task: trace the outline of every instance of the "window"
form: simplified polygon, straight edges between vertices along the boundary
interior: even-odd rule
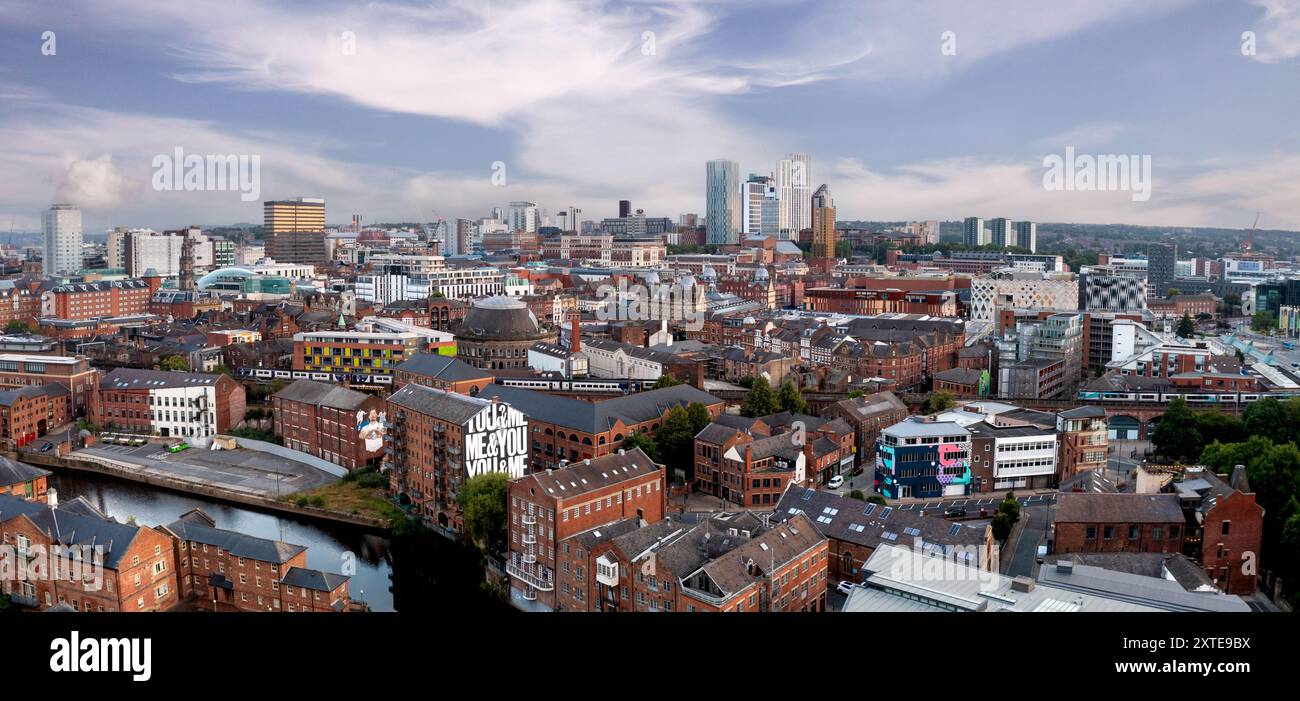
[[[1096,527],[1092,526],[1087,526],[1085,533],[1085,539],[1092,540],[1096,539],[1097,534]]]
[[[1230,521],[1222,521],[1221,532],[1222,535],[1230,535]]]

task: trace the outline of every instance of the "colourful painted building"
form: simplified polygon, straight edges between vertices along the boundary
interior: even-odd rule
[[[877,446],[875,488],[877,493],[889,499],[906,498],[928,498],[946,496],[961,496],[969,494],[972,477],[971,466],[971,436],[967,430],[955,422],[939,422],[920,417],[912,417],[882,430]]]

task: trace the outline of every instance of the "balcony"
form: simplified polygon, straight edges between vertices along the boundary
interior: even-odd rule
[[[522,592],[522,598],[527,601],[535,601],[537,598],[537,591],[534,587],[530,586],[525,588]]]
[[[536,525],[537,521],[535,516],[531,515],[525,515],[521,517],[521,521],[522,525],[527,526],[531,526]]]
[[[521,559],[523,564],[530,565],[536,563],[536,555],[532,552],[523,554]]]
[[[522,537],[522,543],[526,545],[535,545],[537,541],[536,536],[531,533],[525,533]]]
[[[549,576],[539,576],[529,572],[512,562],[508,562],[506,566],[507,574],[523,582],[540,591],[554,591],[554,586]]]

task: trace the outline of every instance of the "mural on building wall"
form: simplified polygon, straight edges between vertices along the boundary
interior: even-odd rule
[[[377,452],[383,448],[384,436],[386,432],[386,412],[378,412],[372,408],[368,414],[362,410],[357,411],[357,430],[360,437],[364,442],[366,452]]]
[[[494,403],[470,418],[465,430],[464,449],[465,467],[467,478],[488,472],[506,472],[512,480],[524,476],[527,471],[528,441],[527,417],[521,412],[503,403]]]

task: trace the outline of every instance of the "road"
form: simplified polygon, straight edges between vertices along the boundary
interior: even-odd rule
[[[1021,510],[1021,522],[1017,527],[1017,532],[1002,549],[1002,573],[1010,577],[1025,576],[1033,577],[1035,574],[1037,551],[1038,546],[1046,542],[1048,523],[1048,509],[1045,503]]]

